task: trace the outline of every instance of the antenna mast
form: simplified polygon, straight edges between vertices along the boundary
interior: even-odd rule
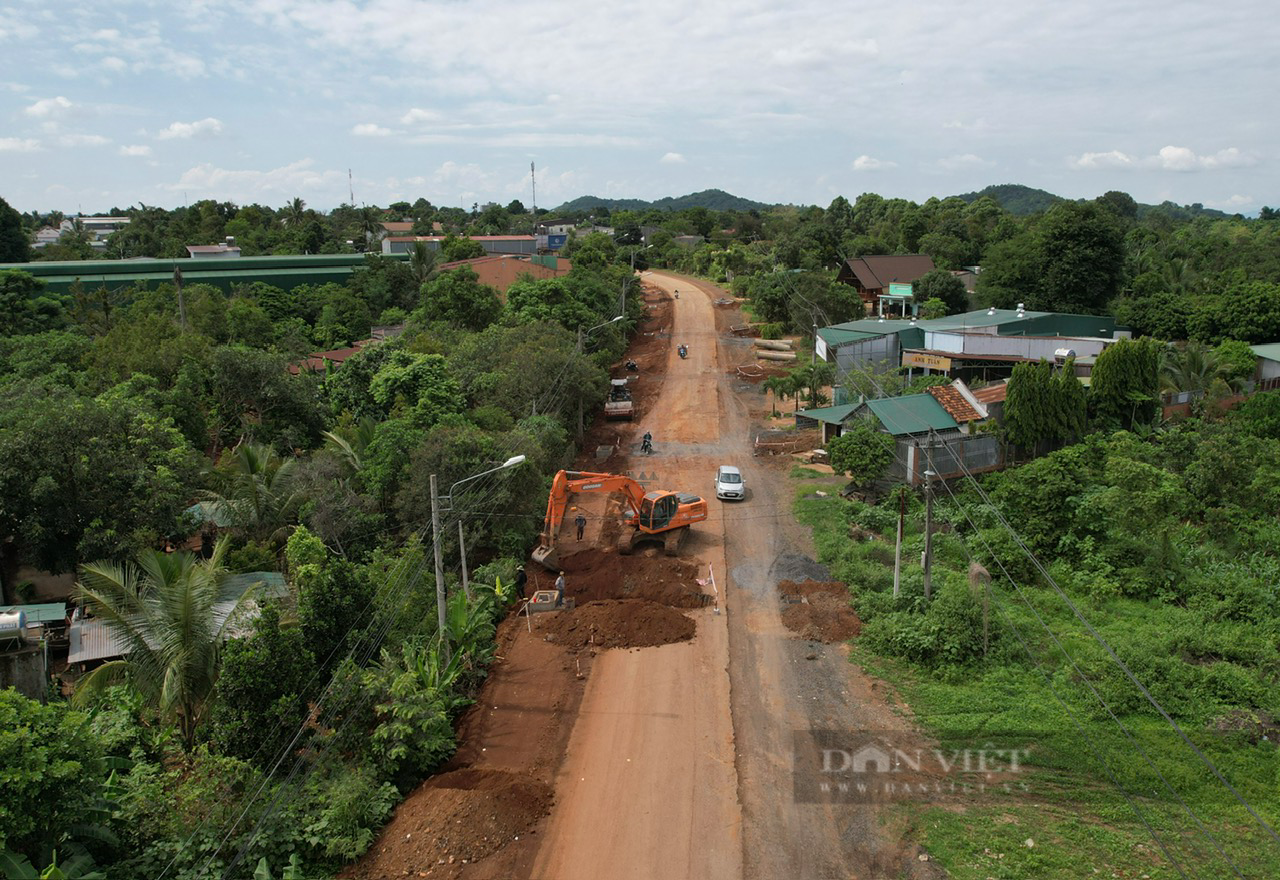
[[[532,195],[532,214],[536,224],[536,181],[535,164],[531,161],[530,167],[531,173]]]
[[[350,205],[355,206],[352,172],[350,168],[348,169],[349,181],[349,185]]]

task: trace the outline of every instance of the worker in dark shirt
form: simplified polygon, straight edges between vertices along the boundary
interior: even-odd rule
[[[579,512],[575,518],[575,522],[577,533],[577,540],[581,541],[584,535],[584,531],[587,523],[587,519],[583,513]]]
[[[515,579],[515,584],[518,597],[523,601],[526,597],[526,589],[528,578],[523,565],[517,568]]]

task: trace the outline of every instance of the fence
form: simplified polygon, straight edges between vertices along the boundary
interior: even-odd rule
[[[892,479],[915,486],[925,483],[925,471],[931,469],[939,479],[962,478],[966,473],[973,474],[996,470],[1004,466],[1004,451],[997,437],[992,434],[966,435],[953,435],[916,438],[902,438],[897,441],[897,453],[889,474]]]

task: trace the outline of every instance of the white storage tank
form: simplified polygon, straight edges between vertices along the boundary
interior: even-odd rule
[[[26,634],[26,615],[24,611],[16,611],[0,612],[0,641],[12,640],[23,641]]]

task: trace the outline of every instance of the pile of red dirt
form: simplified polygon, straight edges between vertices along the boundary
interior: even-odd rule
[[[545,629],[548,639],[567,648],[631,648],[663,645],[692,639],[696,630],[696,622],[672,607],[641,599],[626,599],[589,602],[572,610],[558,614]]]
[[[553,788],[526,775],[492,770],[470,769],[438,775],[426,781],[397,810],[394,817],[365,856],[341,876],[355,880],[372,880],[400,876],[454,877],[464,864],[473,863],[522,838],[551,810]]]
[[[799,582],[784,580],[777,585],[785,603],[781,615],[784,626],[804,639],[828,643],[846,641],[858,635],[861,628],[861,621],[850,606],[848,589],[844,583],[811,581]]]
[[[642,599],[677,608],[700,608],[711,604],[712,596],[704,592],[697,582],[699,567],[696,563],[676,557],[638,553],[626,556],[591,548],[561,558],[561,566],[566,573],[566,594],[574,598],[578,604],[607,599]]]

